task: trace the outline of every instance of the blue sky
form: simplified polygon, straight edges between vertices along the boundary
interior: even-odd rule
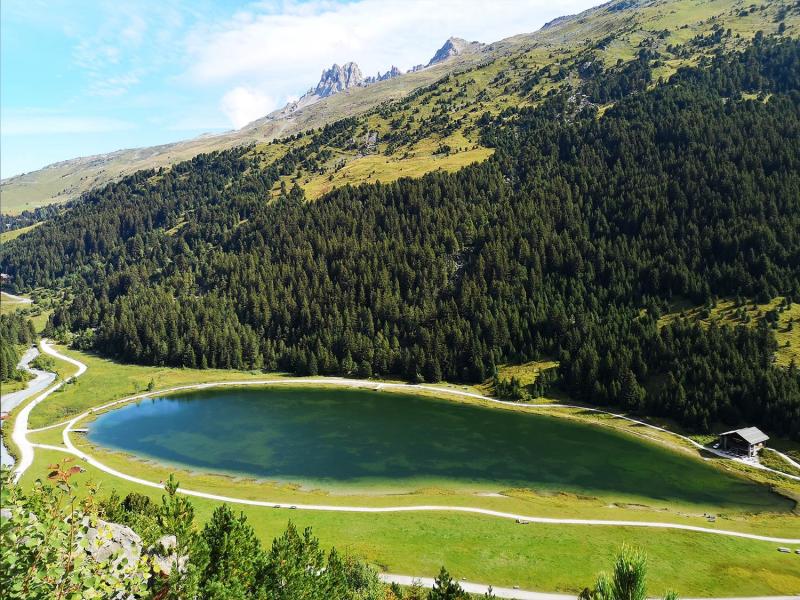
[[[427,61],[450,34],[486,43],[539,28],[545,21],[598,4],[597,0],[568,0],[564,1],[382,0],[235,1],[185,0],[3,0],[0,6],[0,175],[4,178],[73,157],[174,141],[209,132],[238,128],[301,95],[318,80],[322,68],[355,59],[366,75],[387,70],[393,63],[403,69]]]

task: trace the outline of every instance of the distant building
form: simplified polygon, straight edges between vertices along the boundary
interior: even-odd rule
[[[769,437],[756,427],[749,427],[730,431],[720,434],[720,442],[722,449],[733,453],[746,455],[750,457],[755,457],[763,447]]]

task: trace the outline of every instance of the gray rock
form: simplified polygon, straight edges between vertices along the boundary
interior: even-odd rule
[[[180,572],[185,572],[188,556],[178,556],[176,551],[177,545],[177,538],[173,535],[165,535],[160,538],[150,550],[149,553],[153,561],[154,570],[158,573],[164,576],[169,576],[173,568],[177,567]]]
[[[426,66],[431,66],[445,61],[451,58],[465,53],[478,51],[484,47],[484,44],[476,41],[470,42],[461,38],[454,37],[450,37],[438,51],[434,55]]]
[[[371,84],[390,79],[400,76],[402,73],[398,67],[392,65],[390,70],[383,74],[378,72],[377,76],[369,76],[364,80],[364,84]]]
[[[106,562],[113,559],[113,565],[117,565],[126,558],[129,565],[138,562],[142,552],[142,539],[130,527],[97,519],[97,526],[92,526],[88,517],[85,517],[80,524],[89,529],[79,531],[78,536],[79,541],[85,538],[87,552],[96,562]]]
[[[361,71],[357,64],[353,62],[348,62],[341,66],[335,64],[329,69],[323,71],[319,82],[314,90],[314,94],[322,98],[324,98],[356,86],[362,85],[364,81]]]

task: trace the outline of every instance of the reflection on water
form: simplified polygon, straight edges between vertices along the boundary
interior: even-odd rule
[[[598,494],[609,493],[722,504],[775,505],[775,496],[755,486],[722,473],[702,463],[615,432],[566,420],[438,400],[416,395],[348,389],[267,387],[204,390],[139,402],[102,415],[90,427],[89,439],[94,443],[201,470],[223,471],[315,486],[358,487],[371,486],[412,490],[424,485],[442,482],[474,487],[501,489],[520,487]]]

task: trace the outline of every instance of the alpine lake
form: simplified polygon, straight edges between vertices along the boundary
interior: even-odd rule
[[[433,487],[491,492],[519,488],[680,505],[711,506],[746,511],[791,510],[791,502],[767,489],[697,459],[652,442],[609,428],[558,417],[508,410],[412,393],[351,388],[274,385],[257,387],[218,387],[141,400],[101,414],[89,425],[88,438],[92,444],[153,461],[195,471],[235,475],[340,493],[409,493],[419,489]]]

